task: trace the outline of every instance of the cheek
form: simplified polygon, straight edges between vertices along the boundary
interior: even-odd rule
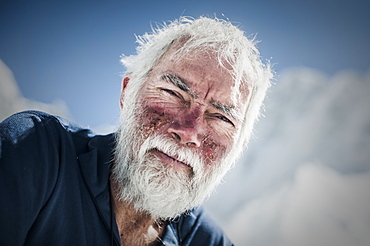
[[[209,134],[203,139],[202,144],[201,153],[206,163],[210,166],[217,166],[219,162],[227,153],[228,149],[227,144],[223,143],[220,138],[221,137],[213,136]]]
[[[146,138],[155,132],[155,130],[158,135],[158,129],[160,129],[165,125],[172,121],[172,116],[168,114],[160,107],[146,107],[143,112],[139,115],[139,123],[140,125],[139,130],[142,135]]]

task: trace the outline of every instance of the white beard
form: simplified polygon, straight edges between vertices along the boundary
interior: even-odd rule
[[[180,146],[175,140],[161,136],[149,136],[143,141],[138,130],[136,131],[138,125],[135,121],[135,117],[123,117],[124,114],[130,112],[123,110],[121,114],[121,121],[117,136],[116,157],[116,162],[113,168],[113,177],[119,185],[119,190],[118,199],[128,202],[133,204],[136,210],[149,213],[154,218],[168,219],[177,217],[188,210],[200,205],[211,193],[214,188],[219,184],[222,178],[232,165],[234,160],[229,159],[230,156],[224,157],[219,163],[215,163],[207,167],[202,158],[189,148],[184,146]],[[164,163],[149,151],[154,149],[157,149],[171,156],[177,156],[180,161],[190,164],[192,170],[191,175],[184,170],[178,170]]]

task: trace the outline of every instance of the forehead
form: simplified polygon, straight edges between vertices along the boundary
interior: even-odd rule
[[[189,52],[179,54],[177,45],[174,45],[165,53],[158,63],[153,69],[151,73],[153,75],[162,76],[166,74],[174,75],[180,78],[201,98],[207,99],[220,100],[229,104],[234,104],[246,101],[246,97],[240,97],[240,95],[248,95],[247,88],[236,88],[235,85],[234,79],[231,73],[232,67],[226,63],[220,64],[217,54],[214,52],[207,50],[201,50],[197,49]]]

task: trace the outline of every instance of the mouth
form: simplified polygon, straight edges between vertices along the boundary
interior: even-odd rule
[[[184,170],[189,171],[189,169],[192,173],[192,167],[188,164],[178,160],[176,157],[173,157],[155,148],[155,149],[152,150],[152,153],[162,160],[163,163],[168,165],[178,170]]]

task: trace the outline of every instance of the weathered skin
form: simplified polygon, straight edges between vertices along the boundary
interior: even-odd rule
[[[227,69],[219,67],[217,58],[208,53],[199,53],[195,56],[188,56],[180,59],[175,62],[172,55],[174,51],[170,49],[157,65],[152,70],[139,94],[139,104],[143,110],[138,121],[142,123],[140,130],[144,140],[151,133],[168,136],[176,139],[180,145],[186,145],[202,156],[208,166],[212,166],[226,153],[231,149],[234,142],[234,137],[241,122],[225,111],[213,105],[221,105],[236,111],[241,109],[245,105],[233,105],[231,97],[234,81]],[[172,159],[158,153],[154,153],[165,162],[175,167],[186,168],[186,165],[175,165]],[[180,86],[173,84],[178,78],[186,85]]]

